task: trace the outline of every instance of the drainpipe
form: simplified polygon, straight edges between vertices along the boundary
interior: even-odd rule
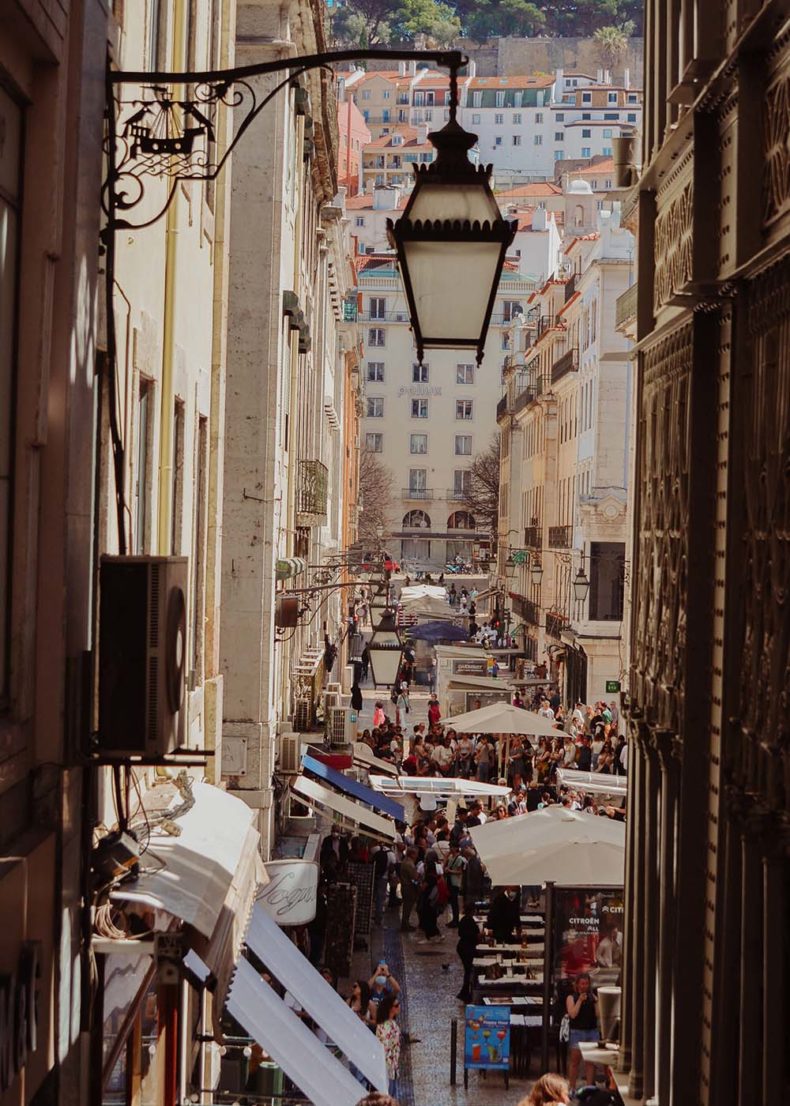
[[[160,392],[159,484],[157,549],[160,555],[171,554],[172,513],[174,506],[172,498],[174,396],[173,392],[177,258],[178,212],[179,186],[167,211],[163,335],[163,347]],[[186,55],[184,8],[184,0],[175,0],[174,11],[172,68],[175,72],[180,68]]]

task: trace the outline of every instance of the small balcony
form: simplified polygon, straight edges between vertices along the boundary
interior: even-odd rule
[[[556,361],[554,362],[551,372],[551,384],[554,385],[569,373],[578,372],[579,366],[578,349],[574,348],[569,350]]]
[[[560,612],[547,612],[546,617],[546,634],[560,640],[562,631],[567,628],[569,624],[565,615]]]
[[[456,488],[446,489],[446,493],[445,497],[447,502],[466,502],[467,490]]]
[[[360,321],[374,323],[409,323],[409,317],[408,313],[405,309],[401,311],[386,311],[375,313],[368,311],[361,311],[358,317]]]
[[[326,518],[327,512],[328,490],[328,469],[321,462],[313,460],[304,460],[299,462],[298,471],[298,482],[296,500],[296,507],[299,525],[309,525],[320,519]]]
[[[615,305],[615,329],[619,330],[622,328],[635,323],[636,319],[638,292],[638,284],[635,283],[617,298]]]
[[[432,500],[434,496],[434,490],[429,488],[410,487],[402,489],[401,498],[405,500],[421,501]]]
[[[567,549],[571,548],[572,536],[572,527],[568,525],[564,526],[550,526],[548,529],[548,544],[551,549]]]
[[[512,601],[512,606],[515,613],[527,623],[536,626],[540,625],[540,606],[532,600],[520,595],[516,595]]]
[[[509,398],[506,393],[500,400],[497,405],[496,412],[496,419],[499,423],[509,412]]]
[[[524,531],[524,543],[527,548],[536,549],[540,549],[542,544],[542,526],[538,523],[526,527]]]

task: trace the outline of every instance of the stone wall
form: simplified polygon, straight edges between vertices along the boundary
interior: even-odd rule
[[[456,44],[476,62],[478,76],[504,76],[538,72],[552,73],[558,68],[589,73],[594,76],[603,64],[599,57],[597,45],[592,38],[539,38],[501,37],[479,45],[469,40],[461,40]],[[624,68],[629,68],[631,84],[638,87],[642,85],[644,69],[643,60],[643,39],[633,37],[629,42],[629,48],[621,63],[614,68],[613,77],[620,80]]]

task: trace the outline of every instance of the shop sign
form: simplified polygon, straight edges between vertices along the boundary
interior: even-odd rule
[[[509,1071],[510,1051],[510,1007],[506,1005],[467,1005],[465,1015],[464,1069],[493,1070]]]
[[[605,687],[606,693],[615,693],[620,692],[621,688],[621,682],[617,680],[606,680],[605,683]]]
[[[316,906],[318,883],[318,864],[303,860],[279,860],[265,863],[270,882],[260,891],[257,899],[272,918],[281,926],[305,925],[314,920],[316,913]]]
[[[487,663],[486,659],[478,659],[474,660],[453,660],[453,675],[481,675],[485,676],[487,671]]]
[[[22,947],[15,972],[0,974],[0,1095],[8,1090],[25,1065],[29,1056],[37,1048],[37,1025],[38,1015],[36,987],[39,976],[39,942],[25,942]]]

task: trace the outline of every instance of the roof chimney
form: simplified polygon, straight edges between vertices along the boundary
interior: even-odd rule
[[[623,73],[623,85],[625,89],[630,89],[630,68],[625,66]]]
[[[604,80],[604,71],[601,67],[597,69],[596,79],[598,84],[603,84]]]
[[[468,64],[467,69],[467,74],[469,78],[476,78],[476,61],[473,59],[471,59]]]
[[[410,76],[416,76],[416,60],[412,60],[408,62],[408,67],[407,71]]]
[[[401,60],[398,64],[398,74],[402,77],[406,75],[406,62]]]
[[[554,97],[555,101],[562,101],[564,90],[564,68],[558,68],[555,72],[555,78]]]

